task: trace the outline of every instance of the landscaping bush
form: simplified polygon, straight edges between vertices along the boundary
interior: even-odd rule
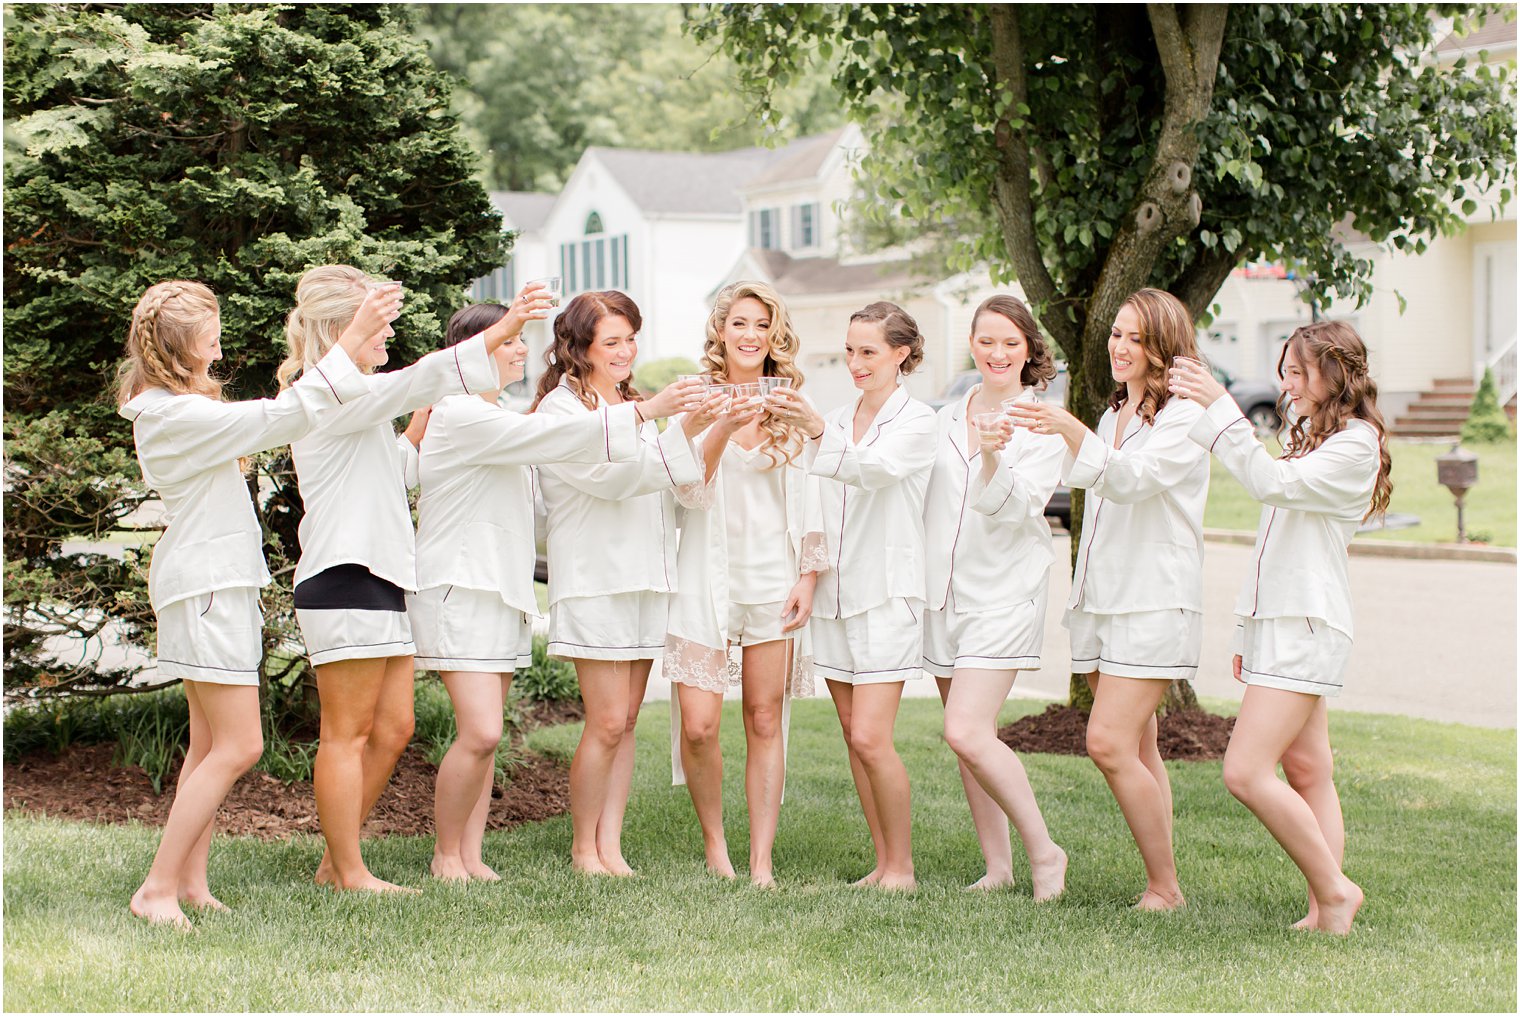
[[[1508,416],[1498,402],[1492,370],[1486,369],[1474,398],[1469,417],[1462,427],[1461,438],[1463,442],[1471,444],[1484,444],[1507,440],[1514,437],[1515,429]]]
[[[513,683],[514,696],[532,702],[580,701],[579,687],[573,665],[566,661],[549,657],[547,649],[547,640],[542,636],[535,635],[533,639],[532,664],[527,668],[516,672]]]

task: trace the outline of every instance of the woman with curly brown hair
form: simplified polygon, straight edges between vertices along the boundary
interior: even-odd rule
[[[784,739],[788,695],[794,680],[808,681],[806,651],[795,643],[809,616],[818,572],[825,567],[822,532],[816,518],[816,487],[798,461],[804,441],[797,428],[755,406],[720,414],[696,440],[704,468],[703,482],[677,489],[678,498],[689,508],[679,551],[679,590],[673,602],[661,673],[673,683],[672,718],[676,743],[672,760],[678,782],[684,777],[701,825],[708,870],[734,878],[722,822],[722,758],[717,739],[724,692],[735,682],[742,687],[746,746],[746,794],[750,815],[750,878],[756,885],[773,885],[772,856],[784,780]],[[758,384],[763,376],[780,379],[795,392],[804,380],[795,363],[800,345],[780,296],[763,282],[738,282],[719,292],[709,319],[702,363],[714,385]],[[730,647],[739,647],[743,665],[730,668]]]
[[[572,865],[589,874],[632,875],[621,849],[621,832],[634,766],[634,729],[653,661],[663,654],[671,595],[676,589],[676,485],[700,481],[702,474],[690,441],[714,419],[700,401],[705,386],[698,380],[678,380],[647,399],[631,385],[642,317],[633,299],[618,291],[592,291],[575,296],[554,320],[554,340],[537,391],[536,412],[576,416],[632,401],[640,429],[640,446],[635,460],[594,465],[559,463],[538,468],[548,519],[550,653],[574,662],[586,712],[585,726],[571,766]],[[685,411],[687,416],[661,433],[654,419]]]
[[[1029,308],[1011,296],[995,294],[976,308],[969,338],[970,355],[982,379],[967,394],[939,411],[937,453],[926,496],[927,588],[923,668],[935,677],[945,706],[945,739],[959,759],[959,770],[986,865],[985,875],[969,888],[990,889],[1013,884],[1010,820],[1018,831],[1030,864],[1034,900],[1053,899],[1063,891],[1067,857],[1051,838],[1026,773],[1016,754],[997,737],[997,715],[1021,670],[1038,669],[1043,641],[1053,538],[1043,510],[1059,480],[1065,445],[1058,437],[1014,430],[1004,406],[1033,399],[1057,373],[1055,364]]]
[[[1207,456],[1188,436],[1202,413],[1201,407],[1168,391],[1167,370],[1175,356],[1197,357],[1192,317],[1179,299],[1161,290],[1143,289],[1132,296],[1118,309],[1108,343],[1111,373],[1117,385],[1095,434],[1059,405],[1027,404],[1013,406],[1014,423],[1063,438],[1069,451],[1064,464],[1068,485],[1088,489],[1067,615],[1073,672],[1086,673],[1095,697],[1085,739],[1088,753],[1108,782],[1140,850],[1148,882],[1136,905],[1144,910],[1169,910],[1183,905],[1172,846],[1172,798],[1169,779],[1156,745],[1156,710],[1170,681],[1195,677],[1201,648],[1202,574],[1202,521],[1209,476]]]
[[[1232,671],[1247,687],[1223,765],[1226,787],[1259,818],[1304,874],[1309,888],[1309,914],[1294,926],[1346,934],[1364,897],[1361,889],[1341,871],[1345,840],[1344,824],[1334,780],[1325,699],[1338,694],[1352,643],[1352,615],[1346,549],[1361,522],[1386,510],[1391,494],[1391,463],[1364,343],[1348,323],[1331,321],[1302,326],[1290,336],[1277,365],[1283,393],[1296,415],[1281,457],[1273,460],[1222,385],[1196,359],[1179,360],[1171,373],[1173,391],[1206,408],[1190,433],[1193,440],[1214,454],[1263,506],[1256,545],[1257,566],[1248,573],[1235,609],[1241,620]],[[1288,782],[1286,786],[1275,775],[1280,762]]]

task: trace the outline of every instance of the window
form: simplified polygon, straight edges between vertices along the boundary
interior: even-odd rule
[[[590,235],[604,232],[602,220],[598,212],[592,211],[588,216],[585,224],[584,233]]]
[[[765,249],[780,249],[781,245],[780,228],[780,209],[759,209],[750,212],[750,246]]]
[[[818,202],[792,206],[792,245],[794,249],[804,250],[816,248],[819,244],[818,227]]]
[[[470,289],[470,301],[475,302],[493,302],[509,303],[515,297],[516,289],[514,264],[510,262],[491,273],[474,281]]]
[[[566,294],[575,294],[583,291],[611,289],[626,290],[629,286],[628,236],[624,234],[617,236],[597,236],[560,245],[560,266]]]

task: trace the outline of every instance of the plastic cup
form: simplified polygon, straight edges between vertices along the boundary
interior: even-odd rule
[[[563,291],[562,276],[553,276],[528,281],[527,286],[540,285],[547,289],[549,298],[553,307],[559,307]]]
[[[763,389],[763,394],[767,394],[779,388],[790,388],[792,384],[791,380],[783,377],[762,377],[759,382]]]
[[[979,432],[990,435],[999,431],[999,422],[1005,418],[1005,412],[984,412],[973,415],[973,422]]]

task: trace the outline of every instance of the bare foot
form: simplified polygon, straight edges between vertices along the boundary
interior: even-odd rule
[[[611,875],[612,873],[603,863],[597,854],[582,855],[572,852],[572,868],[582,874],[595,875]]]
[[[1068,855],[1057,846],[1055,856],[1043,859],[1037,864],[1031,858],[1031,871],[1033,895],[1035,902],[1045,902],[1056,899],[1063,894],[1065,887],[1065,879],[1068,863]]]
[[[230,912],[229,908],[207,890],[196,890],[192,891],[182,891],[179,895],[179,902],[183,905],[187,905],[195,909]]]
[[[1345,889],[1340,898],[1326,899],[1320,902],[1317,930],[1337,935],[1345,935],[1349,933],[1355,916],[1364,900],[1363,890],[1349,879],[1345,879]]]
[[[858,887],[869,886],[874,886],[878,884],[882,877],[879,865],[865,876],[850,885]]]
[[[430,872],[433,877],[440,880],[460,882],[469,880],[470,874],[464,863],[456,856],[435,855],[430,864]]]
[[[912,871],[904,874],[883,874],[875,884],[876,888],[888,891],[897,891],[910,892],[916,890],[916,881]]]
[[[177,899],[171,895],[150,895],[139,889],[131,899],[129,907],[134,915],[150,923],[158,923],[169,924],[183,931],[193,931],[193,926],[181,909]]]
[[[1146,911],[1168,911],[1178,909],[1185,906],[1186,902],[1180,891],[1164,893],[1148,888],[1140,896],[1135,905],[1135,909]]]
[[[610,854],[600,854],[601,863],[607,874],[619,877],[629,877],[637,874],[627,863],[620,853]]]
[[[1313,930],[1318,923],[1319,915],[1318,904],[1311,890],[1309,894],[1308,914],[1290,927],[1294,930]]]
[[[346,881],[340,878],[333,881],[332,885],[335,891],[362,891],[380,893],[421,894],[421,889],[402,886],[385,881],[366,871],[351,881]]]
[[[328,855],[325,852],[316,871],[314,878],[315,883],[319,885],[328,885],[335,884],[337,880],[336,872]]]
[[[988,873],[975,882],[965,887],[962,891],[971,892],[988,892],[998,889],[1010,887],[1014,884],[1012,873],[995,875]]]
[[[736,878],[736,873],[727,852],[726,845],[706,849],[706,870],[710,873],[728,879]]]
[[[756,887],[770,889],[777,888],[777,884],[771,871],[752,871],[751,880],[752,885]]]
[[[501,880],[501,876],[481,860],[465,861],[465,866],[471,878],[476,880],[492,882]]]

